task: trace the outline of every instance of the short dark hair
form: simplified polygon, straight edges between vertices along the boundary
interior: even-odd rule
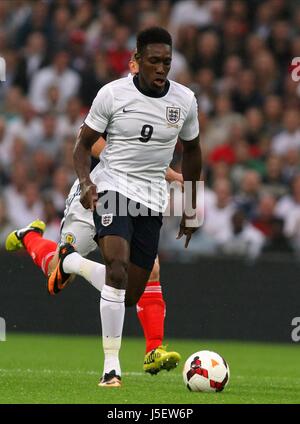
[[[137,54],[141,54],[144,48],[149,44],[159,43],[160,44],[166,44],[171,46],[172,48],[172,38],[169,32],[163,28],[161,27],[150,27],[140,32],[137,37]]]

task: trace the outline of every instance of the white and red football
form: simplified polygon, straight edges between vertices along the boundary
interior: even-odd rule
[[[186,360],[183,371],[183,379],[186,386],[190,391],[197,392],[221,392],[229,382],[230,372],[228,364],[223,357],[213,351],[203,350],[193,354]]]

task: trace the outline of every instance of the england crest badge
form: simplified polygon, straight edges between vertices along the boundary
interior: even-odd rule
[[[166,117],[168,122],[172,124],[176,124],[179,121],[180,117],[180,108],[178,107],[166,107]]]
[[[101,217],[101,224],[106,227],[110,225],[112,223],[113,219],[113,214],[111,213],[107,213],[109,214],[103,214]]]

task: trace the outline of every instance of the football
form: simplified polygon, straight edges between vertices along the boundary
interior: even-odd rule
[[[230,372],[228,364],[223,357],[214,352],[206,350],[202,350],[191,355],[186,361],[183,370],[183,377],[184,383],[189,390],[195,392],[221,392],[229,382]]]

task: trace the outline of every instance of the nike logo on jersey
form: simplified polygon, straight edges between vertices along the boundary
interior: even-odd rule
[[[129,112],[133,112],[136,110],[126,110],[124,107],[123,109],[124,114],[125,113]]]

